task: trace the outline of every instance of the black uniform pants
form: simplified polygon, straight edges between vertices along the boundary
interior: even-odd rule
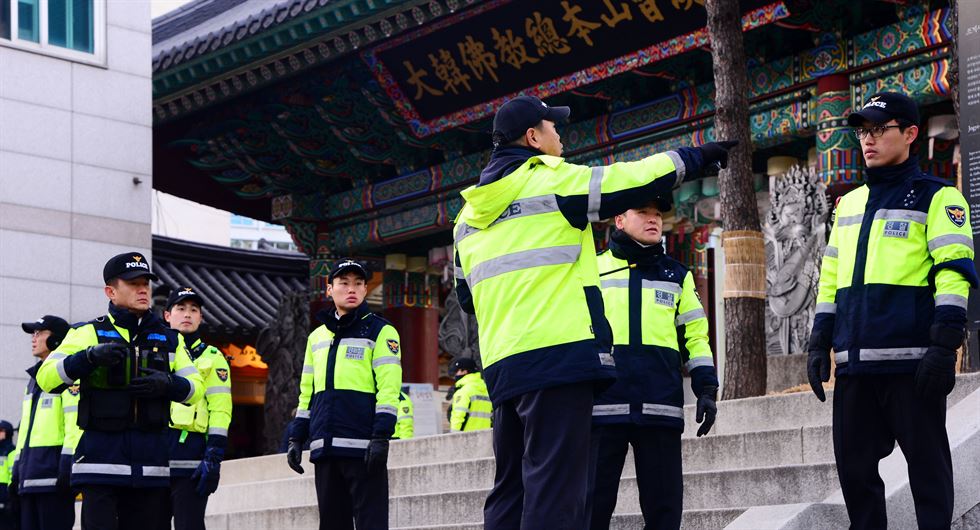
[[[587,528],[586,500],[590,469],[591,414],[593,403],[594,386],[592,382],[582,382],[532,391],[502,403],[493,410],[493,442],[496,465],[495,482],[485,504],[484,523],[486,530],[511,530],[519,528],[526,530],[581,530]]]
[[[197,482],[188,477],[171,477],[170,499],[174,530],[205,530],[204,520],[208,496],[200,496],[196,490]]]
[[[683,486],[680,430],[653,426],[643,426],[631,424],[595,426],[592,431],[592,441],[596,455],[596,467],[594,485],[589,494],[592,502],[591,517],[591,530],[608,530],[617,499],[620,480],[629,445],[632,445],[639,498],[646,529],[667,530],[680,528],[683,505]]]
[[[20,506],[20,530],[70,530],[74,527],[75,515],[75,495],[69,491],[63,492],[37,493],[21,494],[19,498]]]
[[[327,457],[315,463],[315,483],[320,519],[320,530],[371,530],[387,530],[389,522],[388,469],[382,469],[370,474],[363,458]]]
[[[83,495],[82,512],[82,530],[164,530],[170,528],[169,513],[169,488],[132,488],[115,486],[85,485],[79,488]]]
[[[946,399],[924,400],[914,392],[914,377],[910,375],[878,375],[842,376],[836,380],[833,408],[833,439],[838,474],[852,529],[881,529],[887,526],[884,485],[878,471],[879,460],[892,453],[896,440],[906,459],[919,529],[948,529],[951,524],[953,505],[953,484],[950,448],[945,427]]]

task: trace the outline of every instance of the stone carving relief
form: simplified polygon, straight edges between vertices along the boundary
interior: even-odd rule
[[[774,178],[770,190],[770,210],[763,224],[767,265],[767,296],[766,317],[767,353],[771,355],[805,353],[814,316],[821,260],[829,232],[828,221],[830,209],[826,188],[814,169],[794,166],[786,173]]]

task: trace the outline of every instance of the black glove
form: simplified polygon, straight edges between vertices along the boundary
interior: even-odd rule
[[[86,359],[92,364],[96,366],[112,366],[121,362],[125,359],[129,351],[128,347],[122,344],[114,343],[105,343],[93,346],[86,349],[85,354]]]
[[[921,398],[930,399],[943,398],[951,392],[955,384],[955,370],[956,354],[955,350],[933,344],[928,350],[920,362],[915,377],[915,388],[917,393]]]
[[[190,478],[197,482],[196,489],[197,493],[202,497],[206,497],[215,492],[218,486],[220,475],[220,466],[224,453],[222,449],[218,447],[209,447],[206,452],[204,457]]]
[[[365,461],[369,474],[379,470],[386,469],[389,445],[388,439],[372,439],[367,448],[365,456]]]
[[[811,349],[808,354],[807,367],[807,377],[812,390],[816,397],[822,402],[826,402],[826,397],[822,382],[827,382],[830,378],[830,371],[831,365],[830,352],[825,350]]]
[[[134,395],[139,397],[154,398],[161,398],[167,396],[170,383],[170,374],[159,370],[147,368],[141,368],[139,372],[145,375],[132,379],[129,386],[130,392]]]
[[[70,491],[70,486],[71,469],[73,462],[73,456],[69,454],[63,454],[60,456],[56,488],[62,491]]]
[[[8,497],[9,497],[8,503],[14,500],[19,494],[19,485],[20,479],[16,464],[15,463],[10,483],[7,486]]]
[[[698,148],[701,150],[704,167],[714,164],[720,169],[727,168],[728,162],[728,151],[733,147],[737,145],[738,141],[723,141],[719,142],[712,142],[704,144]]]
[[[701,424],[697,432],[697,438],[707,434],[714,424],[717,412],[716,401],[717,386],[709,386],[704,388],[701,394],[698,398],[696,408],[696,419],[697,423]]]
[[[288,441],[287,462],[290,468],[298,474],[303,474],[305,471],[302,466],[302,452],[303,450],[301,441],[292,439]]]

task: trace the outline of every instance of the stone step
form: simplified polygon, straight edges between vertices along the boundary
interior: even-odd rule
[[[833,457],[829,425],[724,435],[710,434],[702,438],[682,438],[682,451],[685,471],[697,471],[832,461]],[[437,469],[444,466],[466,465],[476,461],[494,458],[487,433],[461,433],[407,441],[392,441],[389,468],[394,476],[396,470],[431,466]],[[221,488],[243,483],[300,478],[286,464],[284,454],[247,459],[248,466],[241,466],[234,460],[222,464]],[[442,446],[448,450],[457,451],[466,446],[466,453],[441,461],[414,461],[405,457],[405,448],[408,444]],[[304,468],[309,473],[314,472],[305,453]],[[626,469],[632,469],[631,453],[627,458]],[[469,456],[470,460],[463,460],[464,456]],[[431,451],[427,447],[423,452]]]
[[[296,508],[285,508],[273,510],[253,510],[227,514],[209,514],[206,518],[206,525],[209,530],[245,530],[274,528],[278,530],[304,530],[317,528],[319,519],[315,505]],[[696,530],[721,529],[744,512],[746,508],[728,508],[713,510],[685,510],[682,515],[681,530]],[[391,526],[392,530],[483,530],[482,521],[457,524],[425,524],[417,526]],[[614,514],[610,526],[610,530],[640,530],[644,528],[642,515],[638,513]],[[478,515],[482,517],[482,509]]]
[[[701,530],[722,528],[728,524],[744,512],[745,508],[727,508],[725,509],[695,510],[686,510],[682,513],[681,528],[685,530]],[[610,530],[644,530],[644,520],[641,513],[614,514],[610,524]],[[412,526],[408,527],[392,527],[391,530],[483,530],[484,526],[482,523],[465,523],[461,524]]]
[[[689,445],[692,440],[708,440],[706,447],[723,435],[752,433],[777,430],[799,430],[805,433],[809,427],[828,427],[831,422],[832,390],[826,403],[820,403],[810,392],[782,395],[776,395],[718,402],[719,415],[715,426],[707,437],[695,439],[696,425],[693,420],[694,407],[685,407],[687,426],[684,436],[684,452],[695,451],[699,444]],[[493,456],[491,434],[490,430],[464,433],[452,433],[406,440],[392,440],[389,461],[390,468],[433,463],[463,461]],[[285,455],[281,454],[223,462],[221,482],[222,487],[238,483],[291,478],[297,476],[285,463]],[[949,398],[950,408],[980,386],[980,373],[957,376],[957,385]],[[808,442],[821,438],[803,436],[804,453],[814,445]],[[312,468],[304,456],[304,467],[312,474]],[[747,458],[760,457],[754,453],[742,453]],[[685,465],[691,470],[696,463],[686,461]]]
[[[689,509],[726,508],[757,505],[767,499],[782,503],[823,498],[829,490],[838,485],[834,463],[824,463],[684,473],[685,507]],[[402,525],[436,523],[446,524],[468,522],[452,518],[463,517],[482,505],[493,482],[493,462],[483,458],[479,468],[458,468],[440,482],[436,476],[428,485],[414,490],[395,473],[389,478],[392,513],[398,513]],[[221,488],[209,499],[208,514],[234,513],[242,508],[242,499],[249,499],[249,509],[256,510],[317,505],[312,474],[292,479],[247,483]],[[635,473],[631,467],[624,470],[619,489],[618,512],[639,512],[639,502]],[[433,518],[441,512],[436,509],[445,503],[458,507],[437,520]]]

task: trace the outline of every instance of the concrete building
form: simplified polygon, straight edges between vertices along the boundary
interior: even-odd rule
[[[151,97],[151,22],[149,2],[117,0],[74,2],[0,0],[0,346],[0,417],[17,423],[25,375],[22,371],[31,364],[29,337],[20,329],[20,323],[47,314],[61,315],[72,322],[90,319],[107,310],[101,271],[107,257],[134,249],[149,255],[151,243],[152,136]]]

